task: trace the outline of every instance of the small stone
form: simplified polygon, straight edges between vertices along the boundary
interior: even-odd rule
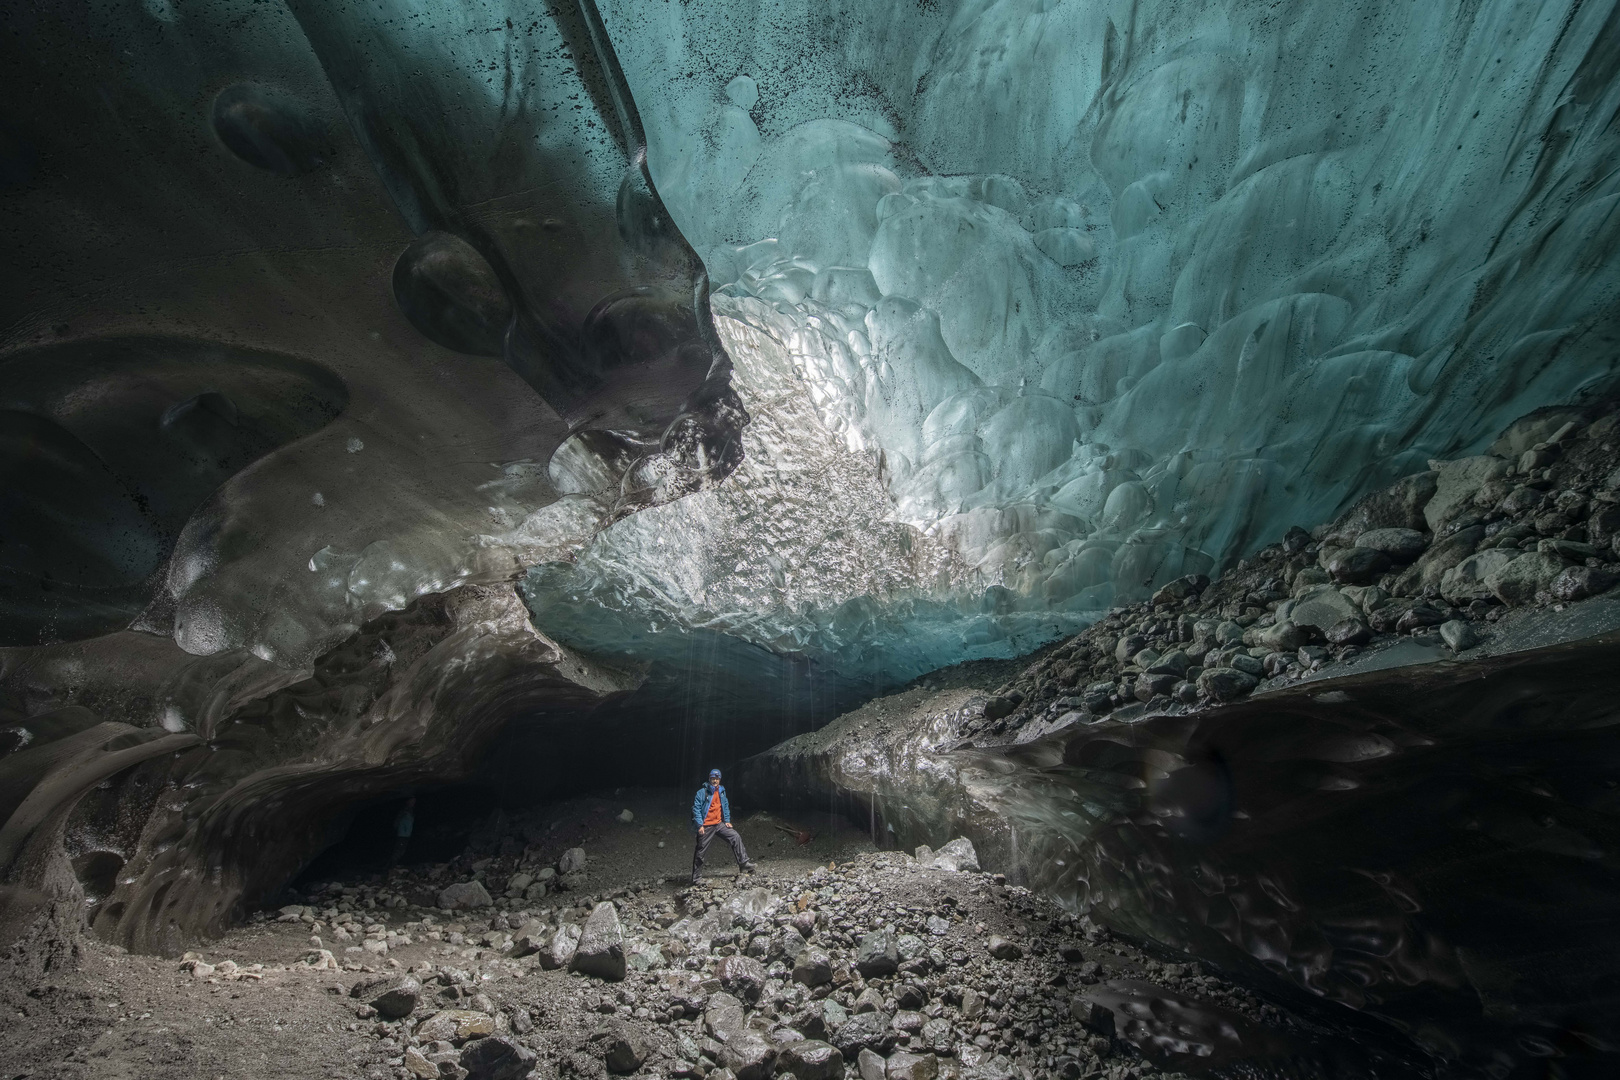
[[[466,1070],[466,1080],[521,1080],[533,1071],[539,1059],[533,1051],[503,1036],[493,1035],[469,1043],[461,1052],[459,1063],[461,1068]]]
[[[350,992],[351,997],[364,999],[380,1016],[390,1020],[408,1016],[416,1007],[420,998],[421,984],[417,979],[407,975],[366,980],[356,983]]]
[[[1450,620],[1440,624],[1440,635],[1446,646],[1456,652],[1462,652],[1475,646],[1478,642],[1478,636],[1470,624],[1461,620]]]
[[[565,875],[582,870],[586,864],[586,854],[583,848],[575,847],[566,850],[559,859],[556,868],[557,875]]]
[[[711,1037],[723,1043],[745,1030],[747,1025],[747,1017],[741,1002],[730,994],[719,992],[710,995],[704,1015],[704,1030]]]
[[[1023,955],[1023,950],[1015,943],[999,935],[992,935],[988,938],[986,947],[989,954],[997,959],[1008,961],[1020,959]]]
[[[1115,1036],[1115,1017],[1111,1010],[1098,1003],[1082,997],[1075,997],[1071,1004],[1071,1015],[1090,1031],[1110,1039]]]
[[[438,906],[442,908],[468,910],[493,906],[493,900],[481,882],[472,881],[451,885],[440,891],[437,900]]]
[[[570,969],[608,981],[623,981],[627,972],[627,964],[623,931],[615,906],[610,902],[601,902],[594,907],[583,928],[570,965]]]
[[[549,931],[545,924],[535,920],[529,920],[522,924],[514,937],[510,955],[517,958],[533,955],[541,951],[545,946],[549,938]]]
[[[841,1052],[829,1043],[812,1039],[807,1039],[786,1045],[781,1051],[776,1064],[777,1075],[785,1073],[792,1076],[797,1080],[842,1080],[845,1076],[845,1060]]]
[[[960,1011],[964,1019],[971,1020],[977,1020],[983,1016],[986,1006],[986,997],[971,987],[962,991]]]
[[[604,1057],[608,1070],[618,1074],[629,1074],[639,1069],[649,1056],[650,1048],[646,1039],[634,1025],[621,1021],[617,1021],[611,1024]]]
[[[622,810],[617,816],[616,820],[623,824],[631,824],[634,820],[634,815],[632,811],[627,808]]]
[[[440,1075],[438,1065],[430,1061],[416,1048],[407,1048],[404,1054],[404,1067],[418,1080],[437,1080]]]
[[[854,1012],[859,1015],[878,1012],[882,1011],[884,1003],[882,994],[874,987],[869,986],[860,993],[853,1005]]]
[[[868,1049],[862,1049],[859,1053],[857,1060],[860,1080],[886,1080],[886,1063],[884,1058]]]
[[[984,719],[993,721],[1001,719],[1011,714],[1017,708],[1017,703],[1011,697],[998,695],[990,698],[986,701],[983,711]]]
[[[905,983],[897,991],[895,1000],[897,1008],[904,1010],[920,1010],[928,1001],[927,995],[923,988],[913,983]]]

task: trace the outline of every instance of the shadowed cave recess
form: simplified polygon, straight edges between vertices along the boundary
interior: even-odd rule
[[[174,955],[273,904],[315,859],[404,795],[510,810],[620,786],[691,788],[716,763],[752,807],[837,809],[889,849],[970,836],[985,865],[1164,955],[1203,962],[1338,1036],[1388,1048],[1380,1076],[1598,1077],[1620,1068],[1620,713],[1620,413],[1620,3],[1615,0],[482,0],[67,0],[0,9],[0,927],[35,971],[68,967],[94,942]]]

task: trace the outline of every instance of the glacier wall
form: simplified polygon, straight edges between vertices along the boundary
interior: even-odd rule
[[[804,519],[838,555],[801,570],[858,631],[724,568],[723,551],[749,539],[757,562],[793,558],[808,542],[685,506],[660,520],[660,543],[715,569],[697,585],[647,555],[645,519],[615,525],[538,600],[547,617],[605,626],[603,609],[675,625],[723,625],[760,640],[819,644],[897,673],[1023,645],[1034,627],[1070,625],[1181,573],[1218,569],[1297,522],[1324,520],[1361,491],[1482,443],[1527,409],[1612,385],[1615,372],[1620,13],[1614,2],[1465,0],[1419,4],[1154,0],[775,0],[722,4],[607,3],[602,12],[647,127],[650,170],[673,217],[705,259],[714,287],[751,329],[727,336],[730,352],[775,351],[816,413],[813,440],[830,434],[881,488],[931,566],[886,590],[871,584],[864,537],[842,537],[821,516]],[[875,494],[828,473],[808,504],[867,506]],[[728,591],[773,609],[766,626]]]

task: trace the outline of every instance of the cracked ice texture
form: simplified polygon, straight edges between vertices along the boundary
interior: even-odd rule
[[[1239,0],[1008,0],[929,4],[880,2],[645,5],[613,1],[603,11],[649,131],[649,162],[667,207],[704,257],[719,292],[747,300],[760,335],[730,348],[786,349],[822,425],[873,464],[897,520],[956,571],[915,584],[915,595],[963,605],[987,588],[993,616],[1073,622],[1178,574],[1221,567],[1295,523],[1322,520],[1363,490],[1480,444],[1524,411],[1614,383],[1618,233],[1620,9],[1611,3],[1246,3]],[[697,515],[665,541],[707,551],[736,526]],[[919,621],[876,591],[868,600],[892,625],[872,642],[881,651]],[[866,587],[833,560],[807,571],[848,602]],[[694,621],[692,599],[672,590],[662,603],[673,622]],[[614,547],[613,529],[582,557],[581,574]],[[940,644],[939,664],[973,652]],[[768,550],[780,543],[764,529],[750,534]]]

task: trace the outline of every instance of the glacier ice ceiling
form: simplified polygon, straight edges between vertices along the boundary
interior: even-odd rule
[[[70,858],[115,851],[118,871],[91,918],[104,938],[155,951],[228,924],[330,841],[331,814],[364,798],[475,775],[481,755],[586,754],[592,738],[638,739],[649,716],[663,734],[634,750],[649,771],[758,749],[948,664],[1024,656],[1187,574],[1218,575],[1295,525],[1313,526],[1432,459],[1476,453],[1528,411],[1612,393],[1620,377],[1620,0],[60,0],[0,6],[0,735],[0,907],[74,885]],[[505,783],[561,784],[557,761]]]

